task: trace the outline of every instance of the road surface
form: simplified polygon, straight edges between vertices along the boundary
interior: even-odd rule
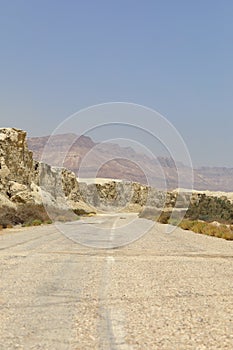
[[[134,226],[127,231],[133,240],[135,227],[147,227],[147,221],[125,214],[89,218],[67,225],[67,232],[73,232],[71,237],[62,234],[55,225],[50,225],[32,228],[10,229],[0,234],[0,269],[1,273],[0,294],[0,349],[86,350],[91,349],[134,350],[172,350],[233,349],[233,242],[201,235],[179,229],[170,234],[166,233],[166,225],[157,224],[138,240],[122,247],[111,249],[96,249],[103,228],[109,228],[110,242],[118,242],[119,227],[124,222],[121,231],[127,233],[124,225],[134,219]],[[85,246],[75,242],[88,234],[88,227],[94,227],[93,232],[89,235]],[[74,232],[78,232],[78,236],[74,238]]]

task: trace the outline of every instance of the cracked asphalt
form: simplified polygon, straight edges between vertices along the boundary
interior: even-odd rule
[[[56,225],[50,225],[30,228],[10,229],[0,233],[0,350],[26,349],[80,350],[97,349],[174,350],[233,349],[233,242],[184,231],[178,228],[170,234],[166,233],[166,225],[156,224],[142,238],[138,237],[138,229],[147,231],[147,220],[137,219],[135,215],[122,213],[118,215],[105,215],[85,219],[65,225],[66,232],[71,232],[71,236],[62,234]],[[127,240],[123,240],[124,246],[117,246],[127,234],[132,241],[135,235],[139,239],[132,243],[126,244]],[[76,242],[82,240],[88,236],[85,246]],[[134,224],[125,227],[133,218]],[[107,228],[103,239],[103,228]]]

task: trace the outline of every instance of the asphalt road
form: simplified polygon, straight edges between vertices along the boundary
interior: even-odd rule
[[[166,233],[167,226],[158,224],[150,228],[147,221],[128,214],[120,214],[90,218],[57,227],[53,225],[31,228],[8,230],[0,234],[0,350],[21,349],[84,350],[93,349],[114,350],[137,349],[144,350],[233,349],[233,242],[205,236],[177,229],[170,234]],[[140,236],[149,229],[149,231],[135,242],[129,243]]]

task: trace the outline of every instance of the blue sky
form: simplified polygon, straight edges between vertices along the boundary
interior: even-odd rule
[[[165,0],[161,1],[139,0],[110,0],[106,1],[98,0],[69,1],[61,0],[16,0],[0,1],[0,126],[14,126],[27,130],[30,136],[47,135],[68,116],[82,108],[109,101],[121,101],[138,103],[155,109],[172,122],[182,135],[189,149],[194,165],[233,166],[232,150],[233,146],[233,20],[233,1],[229,0],[218,1],[202,0]]]

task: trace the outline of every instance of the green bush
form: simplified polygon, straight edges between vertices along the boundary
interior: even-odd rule
[[[185,218],[192,220],[202,220],[208,222],[217,221],[222,223],[233,224],[233,205],[226,197],[222,198],[216,197],[206,196],[206,194],[200,194],[196,200],[191,201],[189,208],[186,213]]]

